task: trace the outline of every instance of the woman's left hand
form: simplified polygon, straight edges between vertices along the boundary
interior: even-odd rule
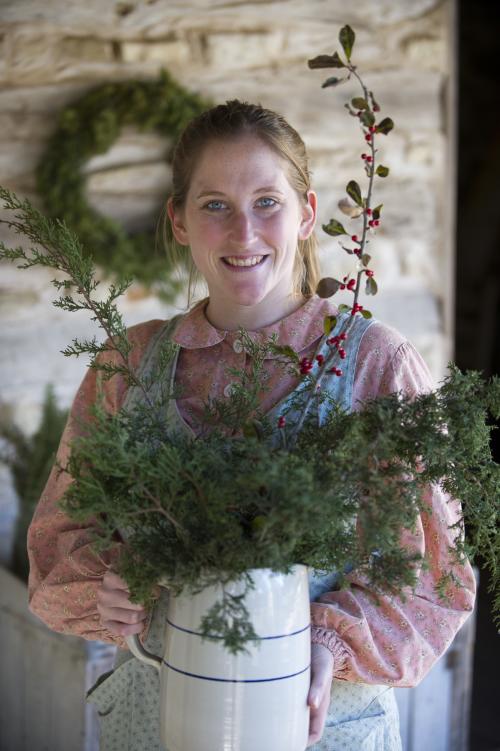
[[[307,746],[308,747],[319,741],[322,736],[327,712],[330,701],[330,695],[331,685],[333,678],[333,670],[334,662],[333,655],[327,647],[321,644],[311,644],[311,683],[307,701],[310,708],[309,736]]]

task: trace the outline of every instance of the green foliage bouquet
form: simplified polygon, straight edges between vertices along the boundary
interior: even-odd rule
[[[463,504],[463,516],[457,521],[453,553],[458,561],[479,553],[491,570],[496,612],[500,611],[500,540],[498,529],[499,468],[490,455],[488,413],[500,417],[500,380],[483,381],[478,373],[463,374],[453,366],[438,390],[410,399],[398,393],[365,403],[359,412],[345,413],[321,386],[326,375],[341,376],[339,365],[350,322],[339,336],[331,338],[331,354],[318,361],[318,368],[272,338],[255,343],[244,329],[238,330],[252,369],[230,370],[237,380],[229,399],[205,404],[204,431],[196,438],[170,432],[163,415],[178,391],[166,388],[164,374],[178,345],[166,343],[151,374],[144,376],[130,366],[131,343],[116,304],[129,282],[112,285],[106,298],[99,300],[93,267],[78,240],[62,222],[52,221],[2,187],[0,197],[16,217],[6,223],[33,241],[31,249],[0,247],[0,258],[21,262],[21,267],[48,266],[66,275],[52,281],[61,294],[54,304],[68,311],[88,310],[107,336],[106,342],[74,340],[64,355],[91,354],[90,367],[97,369],[104,381],[119,376],[142,396],[129,408],[110,414],[98,398],[64,468],[73,480],[63,498],[63,509],[73,519],[94,524],[96,550],[116,545],[117,533],[124,542],[117,569],[127,582],[134,600],[147,602],[159,580],[176,593],[242,577],[251,588],[250,568],[269,568],[287,573],[299,562],[320,573],[338,571],[338,587],[348,587],[351,570],[366,577],[374,591],[400,594],[416,584],[418,555],[401,544],[402,530],[414,530],[420,513],[427,511],[424,488],[435,482]],[[357,301],[362,277],[370,294],[377,292],[365,246],[381,212],[370,209],[373,176],[388,174],[375,168],[374,135],[391,130],[388,117],[376,126],[373,113],[379,109],[371,91],[354,103],[373,157],[364,160],[370,186],[365,198],[358,184],[351,180],[346,191],[355,204],[343,204],[344,214],[364,221],[361,236],[352,235],[355,249],[345,248],[359,263],[353,280],[322,279],[317,293],[328,297],[342,286],[355,295],[348,319],[369,314]],[[268,352],[273,352],[277,366],[303,377],[305,400],[289,405],[299,416],[289,420],[284,413],[275,426],[260,409],[258,396],[264,387],[263,362]],[[200,629],[207,638],[222,638],[226,647],[236,654],[255,635],[242,599],[223,590],[223,597],[204,617]],[[340,35],[347,62],[336,55],[316,58],[311,67],[344,67],[357,76],[350,59],[355,33],[345,26]],[[320,428],[311,406],[317,400],[330,400],[327,418]],[[347,234],[339,221],[332,219],[324,229],[331,234]],[[438,590],[444,598],[452,571],[443,571]],[[324,323],[327,337],[337,322],[329,316]]]

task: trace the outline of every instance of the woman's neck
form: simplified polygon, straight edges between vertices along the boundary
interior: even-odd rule
[[[298,296],[290,296],[278,302],[265,300],[254,306],[231,305],[224,301],[220,301],[210,298],[205,308],[205,315],[210,324],[220,330],[234,331],[241,327],[249,331],[255,331],[280,321],[304,305],[307,299],[302,295]]]

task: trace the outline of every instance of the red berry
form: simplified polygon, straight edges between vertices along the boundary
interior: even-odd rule
[[[366,210],[366,214],[369,216],[373,215],[372,214],[372,210],[371,208],[367,208]]]
[[[345,290],[346,286],[345,284],[341,284],[340,287],[341,292],[343,290]]]
[[[373,139],[372,138],[371,134],[366,134],[365,136],[365,140],[368,142],[369,142]]]
[[[351,238],[352,241],[355,242],[359,242],[358,236],[356,235],[352,235]]]
[[[278,427],[280,428],[284,428],[286,424],[286,419],[284,416],[280,416],[278,420]]]
[[[341,369],[336,369],[335,374],[340,377],[341,375],[342,377],[343,371]]]
[[[321,365],[322,364],[324,360],[324,356],[322,354],[318,354],[315,359],[316,359],[319,365]]]
[[[369,128],[369,132],[372,134],[376,132],[376,127],[374,126],[370,126]]]
[[[365,160],[367,159],[367,155],[366,153],[362,153],[361,156],[362,159]]]
[[[374,276],[374,272],[371,270],[367,269],[365,272],[368,277],[372,277]]]
[[[338,350],[339,355],[342,359],[345,358],[346,354],[345,349],[341,347]]]
[[[373,227],[374,225],[375,220],[369,220],[368,225],[370,226],[368,227]]]
[[[371,156],[367,156],[366,159],[366,161],[370,163],[372,162],[372,158]]]
[[[380,222],[379,220],[374,220],[374,226],[377,226],[375,227],[379,226]]]
[[[355,255],[360,256],[361,252],[361,249],[359,248],[355,249],[354,248],[353,252]]]
[[[355,279],[351,279],[348,284],[347,287],[349,290],[353,290],[356,285],[356,281]]]
[[[347,339],[347,335],[346,333],[342,333],[339,335],[339,339],[342,341],[345,341]]]
[[[378,104],[374,103],[373,106],[373,111],[377,112],[380,111],[380,108]]]
[[[360,117],[362,113],[362,110],[360,110],[355,114],[359,117]]]

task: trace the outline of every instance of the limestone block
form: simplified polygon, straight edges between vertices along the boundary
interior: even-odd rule
[[[206,71],[201,86],[199,76],[188,69],[179,74],[179,80],[186,86],[193,89],[201,89],[203,94],[217,101],[235,98],[261,102],[263,106],[282,112],[307,142],[318,146],[332,143],[331,139],[355,130],[350,122],[351,118],[346,121],[344,103],[353,97],[359,95],[359,88],[351,82],[334,89],[321,89],[321,82],[325,79],[321,71],[309,71],[306,66],[291,63],[287,68],[270,71],[265,69],[241,70],[236,77],[219,74],[218,69],[211,68]],[[374,92],[382,108],[381,117],[389,116],[393,118],[398,132],[407,130],[434,132],[442,127],[440,100],[442,76],[434,72],[416,72],[405,70],[389,70],[382,73],[372,73],[365,82]]]
[[[56,53],[57,65],[77,61],[94,63],[97,62],[108,62],[113,60],[113,53],[111,41],[109,42],[89,37],[75,37],[62,38],[57,45]]]
[[[239,68],[246,68],[259,67],[276,62],[280,59],[284,42],[284,34],[281,30],[272,32],[250,33],[212,33],[207,35],[206,42],[206,55],[208,63],[217,71]]]
[[[321,54],[331,54],[336,50],[343,56],[342,48],[338,40],[338,31],[341,27],[340,23],[336,31],[330,24],[314,25],[311,23],[303,25],[294,25],[285,29],[285,40],[280,62],[285,63],[291,60],[300,61],[307,64],[307,60]],[[362,25],[356,32],[355,52],[356,56],[356,62],[365,71],[377,65],[382,59],[385,66],[387,59],[385,39],[383,33],[375,33],[372,28]],[[325,79],[331,75],[343,76],[342,70],[335,70],[322,69]]]
[[[408,37],[402,42],[402,49],[407,61],[413,68],[420,70],[425,70],[446,71],[448,66],[448,49],[447,39],[443,36],[420,35],[416,34]]]
[[[2,9],[3,23],[46,24],[66,31],[70,28],[78,28],[80,33],[100,36],[111,34],[116,38],[130,37],[132,31],[139,36],[160,37],[171,31],[174,26],[178,29],[196,28],[205,29],[222,21],[237,26],[262,24],[263,16],[267,25],[282,27],[285,15],[287,24],[331,24],[334,28],[347,22],[352,25],[382,27],[389,24],[396,24],[409,19],[416,19],[430,12],[440,4],[440,0],[363,0],[350,4],[347,10],[344,0],[289,0],[285,3],[272,1],[253,3],[248,0],[235,0],[217,5],[210,0],[192,0],[188,3],[131,3],[132,9],[128,14],[120,13],[119,4],[103,3],[99,0],[88,0],[81,4],[68,3],[63,0],[47,0],[42,4],[34,0],[18,0],[14,3],[7,3]]]
[[[55,54],[58,38],[56,34],[52,32],[41,33],[35,30],[29,30],[21,28],[10,33],[9,44],[10,51],[9,60],[8,79],[14,83],[43,83],[49,81],[54,72]]]
[[[107,170],[126,165],[161,162],[165,161],[172,140],[154,132],[142,133],[130,126],[126,126],[106,154],[100,154],[92,157],[83,168],[83,172],[87,174],[101,170]]]
[[[3,81],[6,75],[7,68],[6,61],[6,46],[5,39],[4,35],[0,33],[0,81]]]
[[[167,194],[167,189],[154,193],[118,193],[88,192],[88,203],[102,215],[112,218],[125,228],[130,233],[153,230],[154,231],[162,210]]]
[[[0,149],[7,148],[11,141],[30,141],[35,138],[44,140],[49,138],[54,128],[54,119],[45,115],[41,116],[37,114],[25,114],[21,115],[7,112],[0,112]]]
[[[92,173],[87,180],[87,184],[89,192],[105,192],[117,194],[126,194],[159,193],[168,189],[170,182],[170,173],[166,164],[152,164],[124,166]]]
[[[34,170],[44,150],[44,145],[39,141],[12,141],[7,150],[5,147],[0,149],[0,184],[6,185],[13,183],[24,188],[34,189]]]
[[[0,90],[0,111],[4,114],[13,114],[20,119],[32,115],[41,115],[55,126],[56,121],[59,110],[85,93],[89,87],[88,83],[79,83],[63,84],[59,83],[39,86],[29,86]]]
[[[193,60],[192,51],[188,42],[181,40],[158,42],[126,41],[121,44],[121,58],[126,64],[148,63],[156,67],[165,66],[165,67],[192,64]]]

